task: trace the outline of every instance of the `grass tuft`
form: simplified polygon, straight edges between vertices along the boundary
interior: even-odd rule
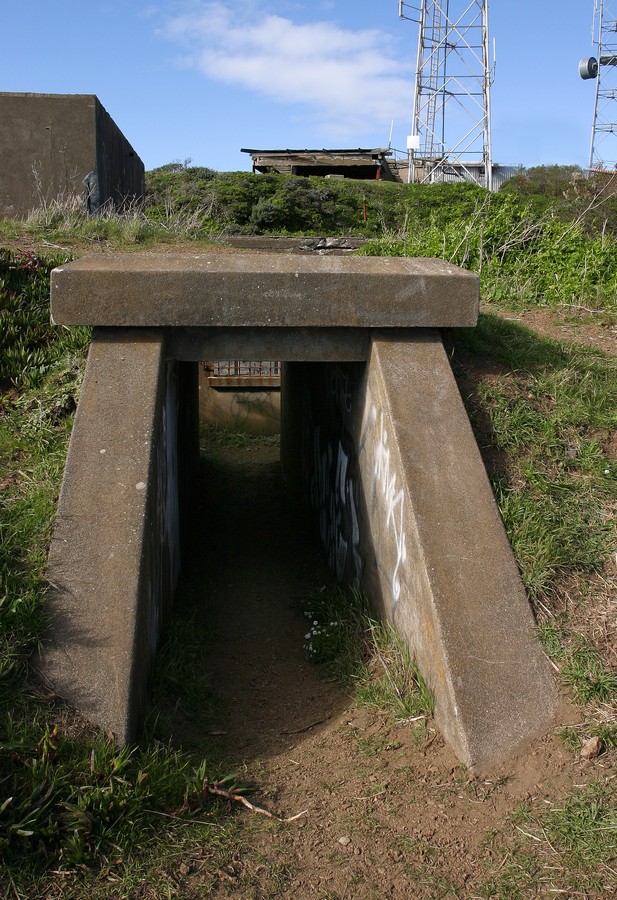
[[[339,680],[347,687],[353,687],[357,702],[385,710],[397,718],[409,718],[432,713],[434,699],[419,673],[406,644],[390,624],[378,621],[371,616],[367,597],[358,591],[345,589],[339,586],[325,587],[310,593],[303,601],[303,611],[310,624],[309,630],[305,636],[305,649],[309,659]]]
[[[522,897],[559,894],[566,896],[613,896],[615,863],[617,855],[617,809],[614,802],[614,788],[610,778],[596,780],[570,794],[557,805],[553,805],[543,811],[529,803],[522,806],[510,816],[513,825],[512,840],[509,846],[498,848],[502,860],[484,886],[483,897]]]

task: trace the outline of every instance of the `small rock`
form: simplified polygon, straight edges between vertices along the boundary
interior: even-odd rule
[[[338,838],[338,842],[343,846],[347,846],[350,844],[351,840],[348,836],[342,836]]]
[[[592,759],[598,756],[602,752],[603,746],[601,739],[595,735],[584,742],[580,752],[581,759]]]

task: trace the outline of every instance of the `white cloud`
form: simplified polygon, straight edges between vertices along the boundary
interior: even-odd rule
[[[382,133],[392,118],[405,119],[411,114],[411,80],[403,75],[400,62],[394,57],[391,36],[378,29],[347,30],[327,21],[296,23],[289,18],[266,12],[249,0],[241,0],[232,7],[219,0],[194,4],[189,11],[168,20],[163,32],[166,37],[183,45],[188,54],[182,59],[210,79],[258,93],[277,103],[293,105],[298,113],[302,108],[321,128],[341,137],[371,131]]]

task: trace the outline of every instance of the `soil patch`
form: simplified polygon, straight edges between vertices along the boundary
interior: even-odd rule
[[[517,314],[510,312],[495,311],[488,307],[484,311],[494,312],[507,320],[518,321],[537,333],[544,336],[563,341],[568,341],[593,347],[609,354],[617,354],[617,324],[612,321],[597,321],[591,322],[579,321],[570,316],[566,317],[559,312],[545,309],[536,309]]]

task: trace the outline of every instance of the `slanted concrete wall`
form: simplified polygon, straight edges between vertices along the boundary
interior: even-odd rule
[[[182,521],[186,521],[198,455],[197,364],[166,362],[163,336],[155,332],[96,329],[90,350],[80,403],[74,424],[48,563],[51,621],[50,640],[43,653],[40,667],[50,687],[85,715],[114,733],[121,743],[134,739],[142,715],[148,677],[164,617],[176,588],[181,556]]]
[[[125,200],[144,197],[144,164],[95,95],[67,95],[0,92],[0,215],[18,218],[26,216],[31,210],[58,198],[82,197],[93,212],[108,201],[119,207]]]
[[[515,748],[545,728],[556,706],[556,689],[534,630],[534,620],[475,441],[438,333],[420,330],[401,338],[386,334],[374,339],[368,364],[292,364],[284,371],[282,436],[283,458],[293,481],[299,478],[314,509],[329,561],[340,579],[367,592],[382,614],[406,637],[422,673],[435,696],[435,718],[456,753],[467,764],[481,769],[512,753]]]

